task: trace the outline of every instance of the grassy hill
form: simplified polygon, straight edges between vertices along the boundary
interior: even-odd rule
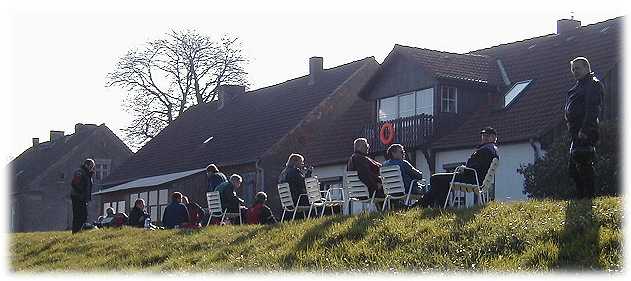
[[[10,245],[10,268],[15,271],[76,271],[87,272],[110,271],[384,271],[478,270],[483,271],[560,270],[589,269],[618,271],[622,269],[622,199],[618,197],[604,197],[589,201],[531,201],[516,203],[492,203],[482,208],[455,210],[415,209],[350,216],[335,216],[285,223],[275,226],[215,226],[189,233],[178,230],[149,231],[129,228],[92,230],[73,235],[67,232],[26,233],[12,234]]]

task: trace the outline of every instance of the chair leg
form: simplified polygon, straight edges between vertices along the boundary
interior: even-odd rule
[[[281,224],[283,222],[286,211],[286,209],[283,209],[283,213],[281,219]]]
[[[448,191],[447,194],[445,202],[443,208],[446,208],[447,204],[448,201],[450,196],[451,190],[451,186],[450,186]]]
[[[296,214],[297,210],[297,208],[295,208],[294,211],[292,218],[292,221],[296,220],[295,219]]]
[[[309,214],[308,212],[307,219],[311,218],[310,217],[310,213],[311,214],[313,208],[313,204],[312,204],[309,209]],[[317,213],[317,208],[316,211]]]
[[[223,224],[224,222],[227,210],[223,212],[221,222],[219,223]]]
[[[241,212],[239,210],[239,215],[240,225],[243,225]]]

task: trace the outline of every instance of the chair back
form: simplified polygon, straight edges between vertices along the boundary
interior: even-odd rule
[[[285,209],[293,209],[294,207],[293,199],[290,190],[289,183],[281,183],[277,186],[278,188],[279,196],[282,208]]]
[[[206,193],[208,208],[208,210],[210,214],[217,213],[221,213],[223,212],[221,204],[220,193],[217,191],[213,192],[208,192]]]
[[[496,172],[498,165],[499,167],[499,162],[498,158],[494,158],[491,163],[489,167],[488,171],[483,181],[482,185],[483,189],[489,189],[494,182]]]
[[[385,166],[380,167],[380,173],[382,177],[382,183],[384,194],[389,195],[405,193],[405,189],[401,172],[399,165],[391,165]]]
[[[367,198],[371,197],[367,187],[359,178],[357,171],[346,171],[346,188],[348,191],[349,198],[367,197]]]
[[[322,200],[322,198],[320,190],[320,184],[317,178],[311,177],[305,179],[305,182],[308,200],[310,204],[323,201]]]

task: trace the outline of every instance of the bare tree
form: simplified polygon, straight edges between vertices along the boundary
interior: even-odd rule
[[[131,124],[125,130],[126,140],[133,148],[138,148],[156,135],[192,105],[210,102],[217,98],[217,86],[231,84],[247,85],[245,67],[247,60],[243,55],[238,37],[224,35],[217,41],[212,40],[209,36],[200,34],[194,30],[178,31],[172,30],[165,38],[148,42],[140,49],[132,49],[117,62],[115,69],[106,75],[106,87],[116,86],[127,90],[128,94],[122,107],[133,116]]]

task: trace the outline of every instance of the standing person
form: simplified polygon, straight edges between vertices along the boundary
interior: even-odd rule
[[[399,144],[393,144],[387,149],[386,156],[386,161],[382,164],[385,166],[398,165],[400,168],[406,194],[409,193],[412,180],[417,180],[419,181],[423,179],[422,172],[415,168],[411,163],[406,160],[406,153],[403,145]],[[411,189],[414,194],[418,193],[418,189]]]
[[[385,198],[383,191],[382,182],[379,169],[382,165],[380,163],[368,157],[369,145],[365,138],[359,138],[354,140],[354,152],[351,156],[347,164],[347,171],[357,171],[359,179],[366,185],[371,196],[376,193],[375,197]]]
[[[497,134],[494,128],[486,127],[480,131],[481,139],[480,144],[476,147],[476,151],[470,156],[465,165],[460,166],[455,169],[456,176],[455,181],[459,182],[476,184],[476,173],[480,184],[482,183],[487,173],[491,163],[494,158],[499,158],[496,145],[497,139]],[[449,186],[454,173],[438,173],[430,176],[430,184],[431,188],[417,204],[424,206],[432,206],[442,207],[448,195]],[[475,169],[475,174],[470,170],[465,170],[464,167]]]
[[[218,186],[215,191],[218,191],[220,194],[220,198],[223,210],[228,209],[228,213],[236,213],[240,211],[245,201],[237,196],[236,191],[241,187],[242,183],[242,178],[239,174],[234,174],[230,176],[229,181],[223,183]]]
[[[288,183],[290,188],[291,195],[295,206],[309,206],[307,195],[305,179],[312,176],[312,167],[305,168],[304,163],[304,156],[295,153],[290,155],[279,177],[279,183]]]
[[[208,183],[208,192],[212,192],[216,190],[214,189],[220,184],[228,181],[225,175],[221,172],[219,170],[215,164],[209,164],[206,169],[207,173]]]
[[[255,196],[255,201],[252,207],[248,209],[246,217],[246,224],[276,224],[277,221],[272,212],[270,208],[266,205],[267,197],[266,193],[262,192],[258,192]]]
[[[571,71],[576,81],[575,85],[568,91],[565,107],[565,117],[571,142],[570,147],[570,154],[568,168],[570,177],[575,181],[577,191],[576,195],[577,199],[588,198],[594,197],[594,169],[593,164],[595,156],[595,146],[599,139],[599,122],[598,118],[601,108],[604,92],[603,87],[599,80],[593,75],[589,61],[583,57],[578,57],[570,61]]]
[[[71,184],[71,192],[70,196],[72,201],[73,218],[72,227],[72,234],[79,232],[87,219],[87,204],[91,199],[91,195],[93,182],[93,178],[95,171],[95,163],[93,159],[87,158],[83,163],[79,169],[75,171]]]
[[[162,223],[165,228],[170,229],[177,227],[179,227],[183,224],[188,222],[189,218],[188,210],[184,204],[182,204],[182,194],[179,192],[173,192],[171,196],[171,203],[165,208],[162,220]]]

